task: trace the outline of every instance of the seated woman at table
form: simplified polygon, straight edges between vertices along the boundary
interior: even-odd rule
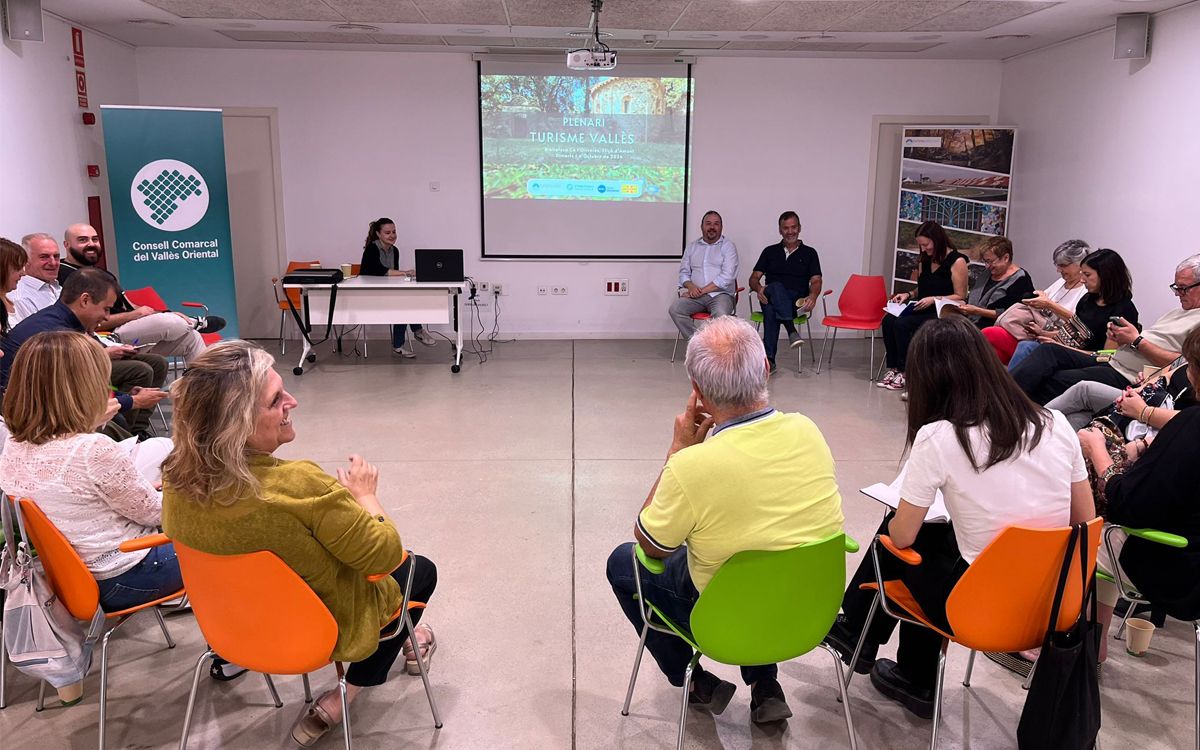
[[[382,217],[370,223],[361,261],[360,275],[369,276],[413,276],[414,270],[399,270],[399,251],[395,244],[397,237],[396,225],[390,218]],[[415,338],[426,346],[434,346],[437,341],[419,324],[397,324],[391,326],[393,351],[408,359],[416,356],[411,348],[405,348],[406,328],[411,328]]]
[[[949,633],[945,601],[959,578],[982,551],[1005,527],[1060,528],[1096,516],[1078,441],[1063,415],[1036,406],[1017,388],[979,331],[960,315],[928,322],[915,335],[909,360],[908,457],[897,510],[886,517],[878,533],[889,534],[896,547],[914,549],[924,558],[922,564],[910,567],[884,551],[879,556],[885,578],[903,580],[931,621]],[[875,659],[878,647],[889,640],[897,621],[878,610],[854,670],[869,674],[876,689],[922,718],[931,718],[940,634],[902,622],[897,660]],[[860,590],[860,584],[876,580],[869,554],[850,581],[843,598],[843,611],[825,640],[849,663],[871,607],[874,592]],[[922,523],[938,491],[943,495],[952,523]]]
[[[336,480],[311,461],[279,460],[272,453],[296,437],[291,414],[298,402],[285,390],[270,355],[254,344],[234,340],[211,346],[191,363],[185,375],[174,384],[175,447],[164,465],[163,530],[178,542],[210,554],[241,554],[262,550],[274,552],[310,586],[338,622],[338,637],[331,659],[351,662],[346,673],[348,700],[353,702],[365,687],[382,685],[403,645],[409,674],[420,672],[406,631],[392,640],[378,640],[402,602],[401,585],[413,568],[412,601],[427,602],[436,585],[436,568],[428,558],[406,554],[398,531],[377,497],[378,469],[353,455],[348,469],[338,469]],[[305,748],[342,721],[341,704],[337,688],[322,694],[292,725],[291,736]],[[436,646],[432,629],[424,623],[415,628],[421,663],[427,668]],[[388,573],[392,574],[372,583],[367,576]],[[410,612],[415,625],[424,610]]]
[[[1010,239],[998,236],[988,238],[979,245],[982,260],[989,273],[970,293],[966,304],[959,308],[976,326],[982,329],[994,323],[998,316],[1013,305],[1034,294],[1033,282],[1027,271],[1019,267],[1013,260],[1013,248]]]
[[[1127,266],[1119,254],[1109,249],[1100,249],[1089,255],[1081,262],[1081,277],[1088,292],[1078,302],[1073,311],[1047,300],[1037,299],[1026,302],[1032,307],[1052,313],[1062,322],[1058,331],[1040,333],[1038,339],[1041,344],[1015,367],[1011,368],[1011,374],[1023,391],[1041,404],[1060,394],[1047,392],[1045,383],[1060,370],[1086,367],[1096,365],[1099,350],[1116,349],[1116,343],[1107,337],[1110,318],[1120,318],[1136,326],[1138,322],[1138,311],[1132,300],[1132,281]]]
[[[1189,621],[1200,618],[1200,504],[1196,503],[1195,459],[1200,453],[1200,409],[1186,409],[1175,414],[1141,452],[1123,462],[1114,462],[1102,433],[1092,427],[1078,432],[1083,451],[1098,473],[1098,490],[1107,502],[1106,521],[1128,527],[1153,529],[1186,537],[1189,544],[1182,550],[1135,537],[1118,541],[1117,550],[1121,571],[1138,592],[1172,617]],[[1185,340],[1182,352],[1188,363],[1184,371],[1194,390],[1200,383],[1200,329],[1195,329]],[[1106,632],[1119,593],[1113,584],[1097,579],[1100,618]],[[1099,566],[1112,571],[1114,562],[1102,546]]]
[[[905,390],[905,370],[909,345],[918,328],[937,317],[935,301],[940,298],[962,302],[967,299],[969,282],[967,257],[956,250],[941,226],[934,221],[926,221],[917,228],[915,239],[919,252],[918,268],[913,271],[917,285],[915,293],[901,292],[890,298],[893,303],[915,303],[901,316],[886,314],[882,322],[882,335],[884,342],[887,371],[877,386],[891,390]]]
[[[983,333],[1002,360],[1011,370],[1040,343],[1036,337],[1045,332],[1042,326],[1053,317],[1043,306],[1036,304],[1043,301],[1057,304],[1072,314],[1078,302],[1087,291],[1081,279],[1081,262],[1091,251],[1090,245],[1083,240],[1073,239],[1061,243],[1052,253],[1052,260],[1060,278],[1044,290],[1035,291],[1017,307],[998,317],[994,322],[983,329]]]

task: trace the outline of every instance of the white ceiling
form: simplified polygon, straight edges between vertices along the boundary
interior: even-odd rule
[[[613,48],[659,54],[926,59],[1004,59],[1112,26],[1118,13],[1162,11],[1198,0],[604,0],[599,27],[613,36],[606,40]],[[579,46],[566,32],[588,28],[591,0],[42,0],[46,10],[136,46],[227,48],[357,49],[406,49],[432,51],[563,50]],[[348,23],[373,25],[377,30],[337,30],[335,25]]]

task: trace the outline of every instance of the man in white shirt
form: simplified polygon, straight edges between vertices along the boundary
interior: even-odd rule
[[[31,233],[22,238],[22,244],[28,257],[24,272],[10,298],[14,306],[14,315],[10,317],[10,325],[14,325],[19,321],[56,302],[61,294],[61,287],[57,279],[60,262],[58,245],[53,236],[46,233]]]
[[[688,244],[685,249],[680,263],[678,298],[670,305],[669,314],[682,336],[687,340],[695,333],[696,324],[690,316],[697,313],[708,313],[714,318],[734,313],[738,265],[737,246],[722,235],[723,225],[721,216],[715,211],[709,211],[702,217],[702,237]]]

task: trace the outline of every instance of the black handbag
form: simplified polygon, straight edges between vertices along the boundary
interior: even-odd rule
[[[1017,731],[1018,749],[1023,750],[1083,750],[1094,747],[1101,722],[1099,683],[1097,668],[1100,628],[1096,623],[1097,607],[1095,591],[1087,572],[1088,527],[1082,523],[1073,528],[1061,570],[1048,628],[1034,672]],[[1079,568],[1084,595],[1079,618],[1067,631],[1059,633],[1055,630],[1076,544],[1080,550]]]

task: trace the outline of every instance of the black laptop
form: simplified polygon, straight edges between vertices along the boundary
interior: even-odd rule
[[[415,270],[417,282],[462,282],[464,278],[463,249],[415,249]]]

